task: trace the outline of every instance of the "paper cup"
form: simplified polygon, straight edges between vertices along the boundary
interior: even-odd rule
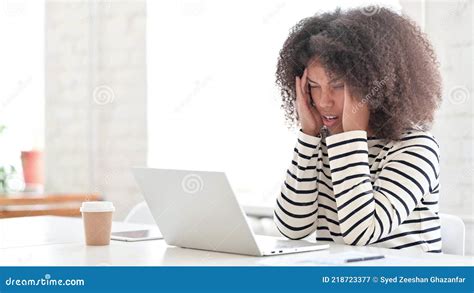
[[[109,245],[112,225],[112,216],[115,209],[112,202],[104,201],[89,201],[87,202],[83,202],[80,210],[82,214],[86,244],[95,246],[102,245]]]

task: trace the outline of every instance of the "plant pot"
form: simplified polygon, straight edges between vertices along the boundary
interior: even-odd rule
[[[35,191],[42,191],[44,184],[44,171],[43,156],[43,152],[38,150],[34,150],[30,151],[22,151],[21,156],[23,170],[23,174],[25,183],[25,192],[30,190]]]

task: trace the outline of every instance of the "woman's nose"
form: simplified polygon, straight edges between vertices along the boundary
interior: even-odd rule
[[[321,108],[329,108],[333,106],[334,104],[334,100],[331,93],[326,91],[326,92],[323,91],[321,95],[320,101],[319,104]]]

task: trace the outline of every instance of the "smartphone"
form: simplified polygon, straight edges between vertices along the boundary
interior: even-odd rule
[[[111,239],[114,240],[132,242],[139,241],[152,240],[161,239],[163,238],[159,231],[155,230],[143,229],[145,230],[136,230],[128,231],[112,232],[111,235]]]

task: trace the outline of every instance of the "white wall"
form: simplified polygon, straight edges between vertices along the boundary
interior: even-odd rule
[[[472,1],[458,0],[454,1],[402,1],[403,10],[413,18],[423,27],[433,44],[440,62],[441,73],[443,78],[443,103],[437,116],[433,131],[440,143],[441,157],[440,212],[458,215],[463,219],[466,225],[466,253],[474,254],[474,198],[473,131],[474,122],[473,99],[473,5]]]
[[[55,192],[98,192],[108,200],[112,200],[117,207],[115,218],[122,219],[133,204],[142,200],[129,171],[129,166],[146,164],[146,96],[145,49],[146,1],[140,1],[70,1],[48,1],[46,5],[46,96],[45,119],[46,191]]]
[[[58,192],[100,192],[119,206],[115,218],[123,218],[132,205],[142,199],[127,169],[131,165],[145,165],[147,156],[145,28],[146,1],[131,1],[98,1],[97,7],[92,9],[87,1],[73,2],[48,2],[46,8],[46,114],[45,121],[46,135],[45,142],[47,179],[46,184],[47,190]],[[472,1],[401,1],[405,11],[421,24],[432,41],[438,55],[444,80],[444,101],[433,130],[441,145],[441,212],[460,215],[467,225],[467,253],[474,254],[473,201],[473,150],[472,55]],[[95,89],[105,89],[105,95],[93,95]]]

